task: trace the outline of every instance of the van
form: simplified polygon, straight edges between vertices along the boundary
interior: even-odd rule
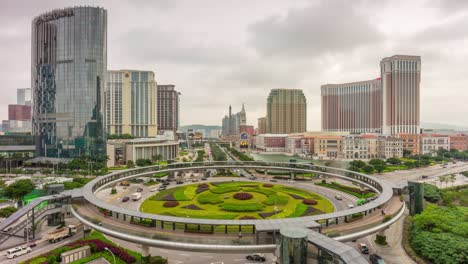
[[[368,249],[366,244],[364,243],[359,243],[358,246],[360,252],[364,254],[369,254],[369,249]]]
[[[7,255],[6,253],[7,258],[11,259],[22,255],[28,253],[29,253],[32,251],[30,247],[28,246],[19,246],[21,247],[17,247],[7,250]]]

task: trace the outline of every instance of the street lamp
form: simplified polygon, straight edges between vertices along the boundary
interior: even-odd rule
[[[116,262],[115,255],[111,252],[113,251],[110,251],[107,247],[103,248],[112,254],[110,255],[112,255],[114,260],[114,264],[116,264]]]

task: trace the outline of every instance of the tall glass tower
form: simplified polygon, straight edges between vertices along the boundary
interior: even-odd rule
[[[70,158],[84,156],[96,158],[105,156],[104,104],[105,78],[107,70],[107,12],[104,8],[88,7],[74,7],[50,11],[38,16],[32,20],[32,49],[31,82],[33,102],[33,135],[35,139],[37,156],[48,157],[66,157]]]

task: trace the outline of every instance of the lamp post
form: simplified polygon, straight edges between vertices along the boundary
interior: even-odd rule
[[[115,255],[111,252],[113,251],[110,251],[106,246],[104,249],[111,253],[112,257],[113,255],[114,264],[116,264],[116,262]]]

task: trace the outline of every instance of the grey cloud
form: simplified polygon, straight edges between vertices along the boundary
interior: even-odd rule
[[[361,15],[354,1],[348,1],[341,0],[337,1],[321,1],[316,5],[311,5],[301,9],[290,9],[285,17],[273,16],[251,25],[249,30],[251,35],[249,42],[256,50],[259,53],[266,56],[272,56],[293,57],[298,58],[304,56],[312,56],[325,53],[343,52],[348,51],[364,43],[369,43],[379,41],[383,38],[382,34],[368,21],[366,16]]]

